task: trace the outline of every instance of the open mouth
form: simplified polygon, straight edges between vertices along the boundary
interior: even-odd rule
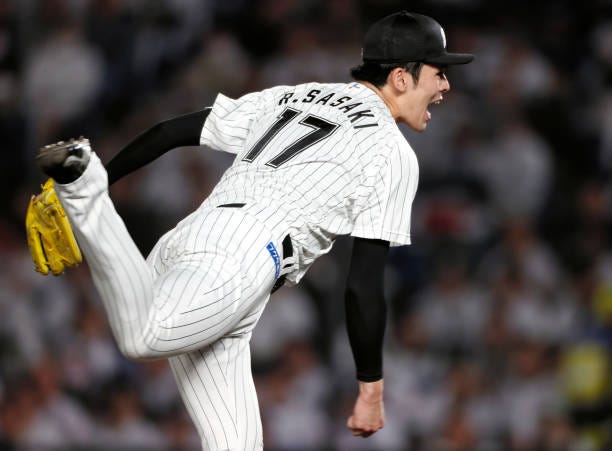
[[[438,105],[442,102],[443,98],[441,95],[440,97],[431,101],[429,105]],[[427,110],[426,113],[426,119],[428,122],[431,118],[431,114],[429,110]]]

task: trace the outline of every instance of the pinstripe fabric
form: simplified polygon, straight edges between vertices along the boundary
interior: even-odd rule
[[[244,336],[228,337],[218,340],[215,344],[194,352],[173,357],[169,361],[187,408],[203,440],[203,449],[222,449],[243,450],[260,449],[262,445],[262,428],[255,388],[251,373],[249,342],[250,335]]]
[[[416,156],[398,128],[382,100],[371,90],[357,83],[343,84],[308,83],[296,86],[281,86],[250,94],[236,100],[219,95],[203,128],[200,143],[215,149],[236,153],[236,161],[226,172],[203,206],[243,201],[251,211],[267,223],[284,222],[290,231],[297,257],[297,267],[288,276],[288,282],[297,283],[316,259],[330,250],[336,236],[343,234],[390,241],[392,246],[410,244],[411,205],[418,185],[418,165]],[[275,158],[313,132],[313,127],[305,124],[306,119],[315,117],[336,125],[333,131],[277,167],[269,165]],[[259,144],[263,137],[270,137],[266,145],[260,148]],[[283,120],[289,110],[295,119]],[[251,159],[254,148],[260,152]],[[270,129],[276,132],[270,136],[265,135]]]
[[[142,359],[168,357],[185,404],[202,438],[203,448],[207,450],[249,450],[262,448],[262,430],[255,390],[250,370],[249,342],[251,333],[267,302],[274,279],[274,263],[265,247],[271,241],[280,249],[283,235],[275,234],[259,220],[237,209],[219,209],[199,210],[178,224],[176,228],[161,238],[146,261],[140,254],[108,197],[105,172],[97,156],[93,153],[89,166],[81,178],[69,185],[57,185],[57,192],[71,220],[80,246],[90,267],[94,283],[102,298],[115,337],[122,352],[131,358]]]

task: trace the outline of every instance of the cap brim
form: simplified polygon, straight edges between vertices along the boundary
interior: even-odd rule
[[[423,62],[432,64],[449,65],[457,65],[470,63],[474,58],[474,54],[460,53],[446,53],[439,56],[426,58]]]

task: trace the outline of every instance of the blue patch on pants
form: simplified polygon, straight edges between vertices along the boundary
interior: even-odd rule
[[[272,242],[269,242],[266,246],[266,248],[270,254],[274,262],[275,268],[275,279],[279,278],[280,268],[280,258],[277,250],[275,246]]]

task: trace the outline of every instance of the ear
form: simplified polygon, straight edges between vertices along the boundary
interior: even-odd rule
[[[414,82],[411,75],[405,70],[399,67],[397,67],[390,71],[387,79],[387,83],[396,90],[400,92],[404,92],[413,86]]]

